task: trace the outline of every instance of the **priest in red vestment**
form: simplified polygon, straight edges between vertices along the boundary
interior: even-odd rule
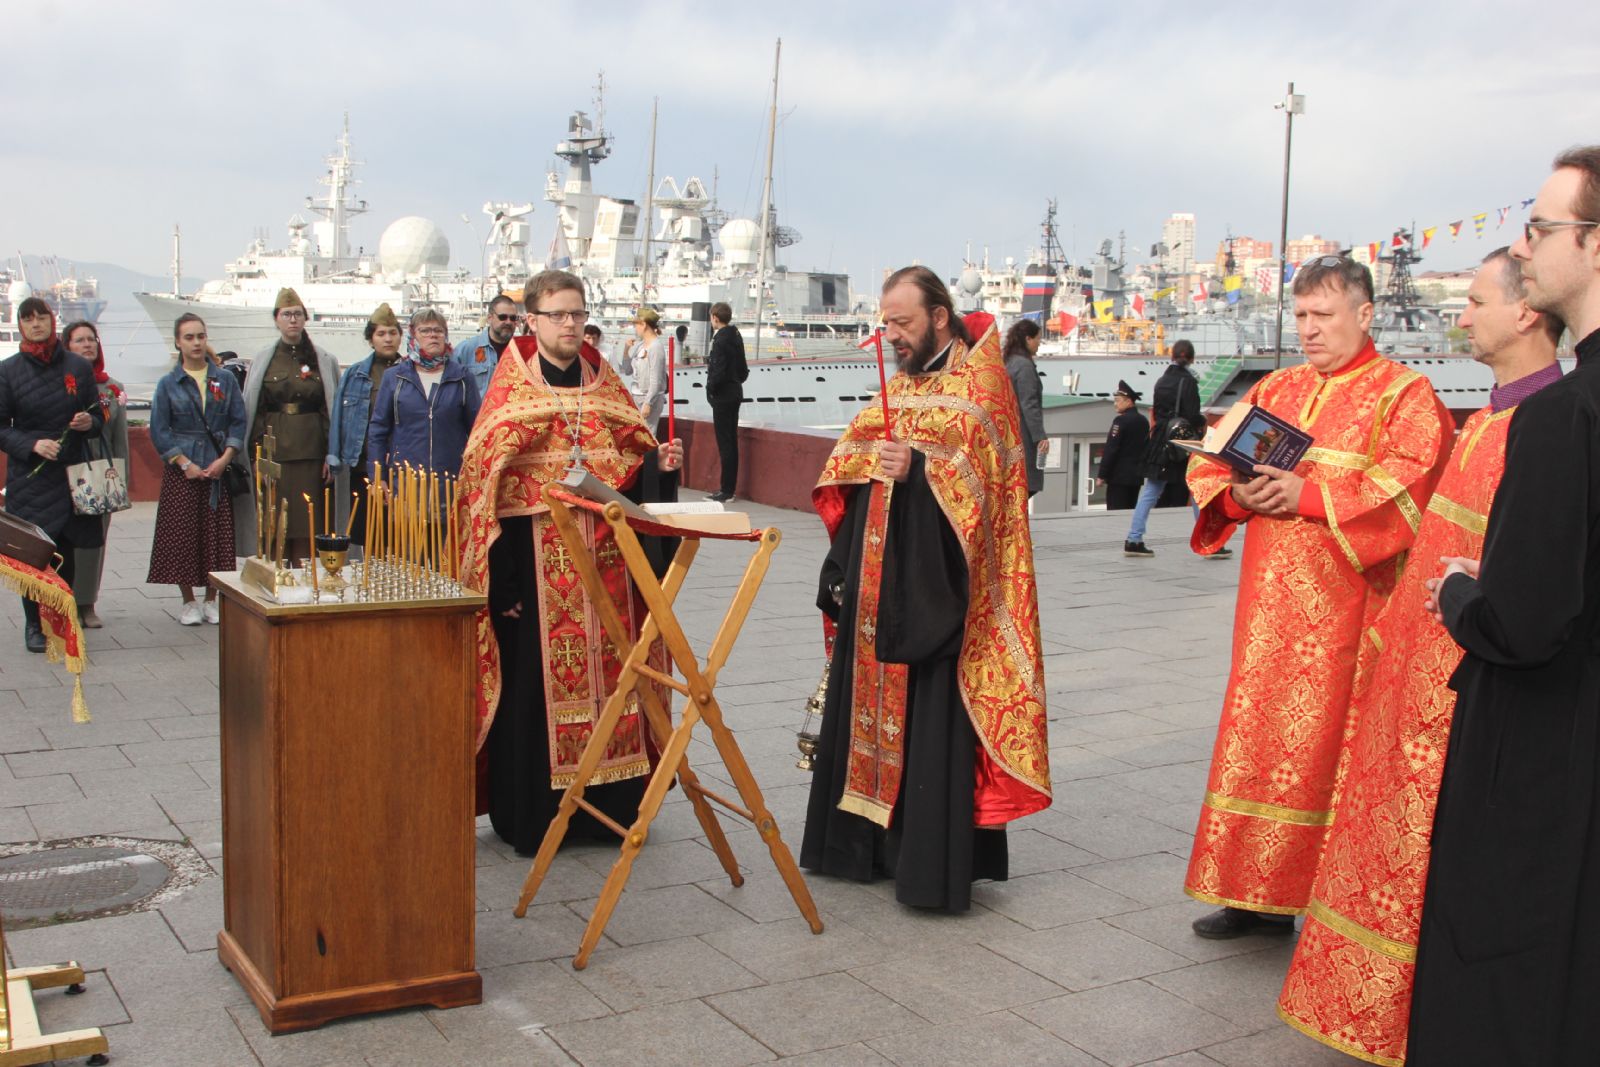
[[[888,437],[882,404],[862,410],[840,438],[812,496],[833,540],[820,577],[819,606],[837,627],[800,862],[807,869],[858,880],[893,877],[899,902],[955,912],[969,909],[972,881],[1007,877],[1005,824],[1050,805],[1044,679],[1018,412],[991,316],[956,317],[947,287],[927,268],[910,267],[890,275],[880,300],[886,332],[901,367],[887,386]]]
[[[1292,916],[1304,911],[1328,827],[1361,635],[1387,600],[1449,451],[1448,416],[1426,377],[1378,355],[1368,334],[1373,312],[1372,278],[1367,268],[1344,257],[1326,256],[1302,265],[1294,281],[1295,314],[1306,362],[1274,372],[1256,383],[1244,398],[1311,434],[1314,444],[1293,472],[1258,466],[1254,477],[1239,476],[1200,457],[1191,460],[1188,481],[1201,510],[1191,543],[1201,555],[1217,551],[1241,524],[1246,527],[1229,681],[1185,885],[1188,894],[1222,908],[1195,921],[1195,933],[1212,939],[1292,931]]]
[[[476,704],[480,778],[480,811],[487,810],[496,833],[522,854],[536,851],[621,669],[621,656],[593,616],[584,586],[539,494],[579,462],[612,488],[634,493],[645,458],[659,449],[627,389],[601,354],[581,340],[588,316],[583,282],[565,271],[545,271],[529,281],[525,297],[529,336],[515,336],[495,368],[464,455],[460,485],[461,571],[465,585],[488,592],[489,605],[479,613],[476,632],[479,679]],[[634,697],[585,798],[622,823],[632,822],[651,766],[645,718]],[[644,617],[608,527],[585,515],[580,519],[621,617],[636,632]],[[681,441],[659,447],[661,469],[671,472],[681,466]],[[601,825],[579,813],[572,826],[591,831]]]
[[[1561,377],[1555,349],[1564,324],[1528,308],[1521,268],[1504,247],[1487,256],[1469,290],[1461,325],[1468,331],[1474,353],[1495,375],[1489,405],[1467,419],[1423,517],[1401,583],[1363,639],[1351,717],[1353,728],[1333,821],[1315,879],[1304,925],[1279,1002],[1279,1013],[1293,1027],[1334,1048],[1373,1063],[1395,1066],[1404,1062],[1413,975],[1433,820],[1456,697],[1447,684],[1463,652],[1425,609],[1425,580],[1438,573],[1441,557],[1480,558],[1491,504],[1503,473],[1507,430],[1520,402]]]

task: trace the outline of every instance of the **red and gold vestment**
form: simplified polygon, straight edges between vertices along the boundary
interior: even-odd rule
[[[1446,685],[1463,654],[1447,631],[1424,610],[1424,579],[1438,574],[1440,556],[1481,557],[1488,514],[1504,469],[1506,436],[1514,406],[1493,414],[1487,407],[1469,417],[1424,515],[1410,558],[1415,561],[1365,637],[1351,715],[1353,730],[1331,828],[1314,881],[1306,919],[1279,1003],[1279,1014],[1294,1027],[1339,1050],[1377,1064],[1398,1065],[1404,1062],[1412,983],[1433,821],[1456,696]]]
[[[928,375],[895,374],[886,387],[893,435],[923,454],[928,485],[961,545],[968,572],[968,605],[956,670],[960,695],[978,739],[974,821],[977,826],[997,826],[1047,807],[1050,802],[1046,710],[1035,576],[1027,507],[1028,495],[1014,395],[1001,358],[998,334],[991,325],[972,347],[955,340],[943,370]],[[839,807],[887,827],[898,793],[905,735],[907,666],[877,662],[874,642],[883,546],[895,487],[877,471],[885,424],[881,406],[874,403],[859,413],[839,439],[812,497],[832,537],[844,519],[848,487],[864,485],[870,494],[858,612],[848,779]]]
[[[1228,472],[1203,458],[1192,459],[1187,479],[1201,509],[1192,544],[1203,555],[1220,548],[1240,522],[1246,523],[1230,674],[1185,889],[1198,900],[1290,915],[1305,910],[1332,809],[1360,638],[1391,592],[1448,451],[1447,414],[1424,376],[1376,355],[1370,343],[1353,362],[1334,374],[1322,375],[1308,363],[1275,372],[1254,385],[1245,398],[1312,434],[1315,443],[1294,472],[1306,479],[1297,515],[1285,519],[1249,515],[1230,498]]]
[[[585,467],[606,484],[621,489],[636,477],[644,455],[658,447],[627,389],[597,350],[585,345],[579,359],[585,366],[581,387],[553,387],[544,380],[537,361],[536,338],[517,337],[497,364],[466,447],[461,474],[458,519],[462,529],[461,570],[463,584],[476,589],[487,588],[489,551],[501,532],[500,518],[531,515],[550,744],[551,788],[568,786],[605,700],[614,688],[621,666],[620,652],[610,643],[590,603],[578,573],[540,495],[545,484],[562,479],[573,460],[574,422]],[[634,633],[642,620],[623,561],[608,527],[583,513],[579,521],[622,619]],[[502,690],[499,652],[487,607],[478,612],[475,635],[480,680],[476,695],[477,745],[484,746]],[[594,781],[598,784],[646,774],[649,769],[641,712],[634,702],[625,713]]]

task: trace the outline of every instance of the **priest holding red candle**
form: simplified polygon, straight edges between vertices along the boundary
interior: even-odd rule
[[[1018,414],[992,317],[981,313],[958,319],[946,285],[927,267],[908,267],[889,276],[880,299],[885,326],[881,339],[893,347],[898,367],[878,402],[859,413],[841,437],[812,496],[833,540],[821,573],[818,606],[837,628],[800,860],[810,870],[860,881],[893,878],[900,903],[956,913],[970,908],[972,881],[1007,877],[1006,823],[1049,806],[1051,794],[1039,622]]]

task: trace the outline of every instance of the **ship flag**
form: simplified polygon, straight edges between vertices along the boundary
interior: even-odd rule
[[[1094,301],[1092,307],[1097,322],[1110,322],[1113,318],[1112,312],[1115,300],[1109,299]]]
[[[1224,294],[1226,302],[1230,305],[1235,304],[1240,300],[1243,286],[1243,277],[1239,275],[1231,275],[1224,278]]]
[[[1426,250],[1429,246],[1434,236],[1437,231],[1437,227],[1429,227],[1422,230],[1422,249]]]
[[[1511,205],[1507,205],[1498,210],[1498,215],[1497,228],[1502,227],[1505,223],[1511,209]]]
[[[572,262],[569,248],[564,233],[564,228],[558,219],[546,261],[546,269],[567,269],[571,267]]]
[[[1521,201],[1521,208],[1525,210],[1535,201],[1532,197]]]
[[[1164,298],[1171,297],[1176,293],[1176,286],[1169,286],[1156,290],[1153,295],[1153,299],[1158,301]]]
[[[1381,242],[1375,241],[1369,243],[1369,262],[1375,264],[1379,261],[1381,248]]]
[[[1266,266],[1257,268],[1256,277],[1257,287],[1259,292],[1265,295],[1273,293],[1273,276],[1274,272],[1272,268]]]
[[[1298,268],[1298,262],[1285,263],[1283,279],[1283,283],[1286,285],[1292,282]]]
[[[1476,235],[1481,238],[1484,230],[1487,217],[1487,213],[1479,213],[1472,216]]]
[[[1060,334],[1064,337],[1071,335],[1077,328],[1079,319],[1067,312],[1063,311],[1057,313],[1057,322]]]
[[[1449,224],[1450,234],[1453,240],[1458,238],[1461,230],[1464,224],[1464,220],[1457,220]]]
[[[1135,294],[1131,302],[1131,307],[1133,316],[1141,319],[1144,318],[1145,301],[1143,294]]]
[[[1202,280],[1196,282],[1191,298],[1194,303],[1198,305],[1204,304],[1207,300],[1207,288],[1205,282]]]
[[[1397,249],[1403,247],[1406,242],[1402,231],[1398,230],[1393,234],[1391,247]]]

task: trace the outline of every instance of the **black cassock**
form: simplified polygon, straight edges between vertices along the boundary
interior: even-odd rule
[[[967,607],[967,570],[961,546],[927,484],[921,453],[913,451],[913,465],[906,481],[894,487],[889,509],[875,647],[880,662],[909,663],[904,775],[888,830],[838,807],[846,781],[851,729],[852,667],[861,557],[869,487],[856,487],[822,569],[818,605],[839,623],[799,861],[808,870],[864,881],[883,875],[895,878],[897,899],[907,905],[956,911],[969,909],[972,880],[1007,878],[1007,855],[1004,828],[980,829],[973,827],[976,735],[958,691],[957,662]],[[842,605],[835,603],[831,589],[842,580]]]
[[[1441,605],[1449,632],[1467,653],[1450,683],[1458,694],[1434,826],[1408,1042],[1407,1067],[1476,1065],[1558,1067],[1600,1064],[1600,738],[1600,336],[1598,331],[1578,345],[1579,369],[1518,405],[1509,429],[1505,470],[1488,523],[1480,581],[1454,575],[1441,589]]]
[[[535,853],[557,811],[564,791],[550,788],[549,741],[531,516],[501,518],[501,534],[489,551],[489,594],[492,625],[499,649],[502,677],[500,701],[485,744],[489,774],[489,814],[494,832],[522,854]],[[634,823],[648,780],[647,775],[585,788],[584,799],[624,826]],[[660,472],[653,452],[646,456],[639,476],[624,494],[636,501],[676,500],[677,472]],[[580,808],[570,820],[567,840],[587,838],[615,841],[617,836]],[[642,537],[640,541],[658,576],[662,575],[677,539]],[[579,360],[564,372],[541,359],[541,369],[554,386],[575,387],[581,383]],[[520,618],[505,618],[505,608],[521,602]]]

